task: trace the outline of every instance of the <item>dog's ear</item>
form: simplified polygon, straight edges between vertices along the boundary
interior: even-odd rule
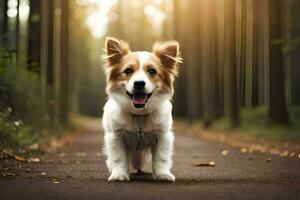
[[[107,54],[106,57],[108,67],[109,66],[110,66],[120,63],[123,56],[130,52],[130,48],[128,43],[127,43],[122,40],[111,37],[107,37],[105,43],[105,50]]]
[[[176,70],[176,68],[177,64],[182,62],[182,58],[180,57],[179,44],[177,41],[170,41],[162,43],[161,42],[153,44],[153,53],[160,59],[161,63],[163,66],[171,69]]]

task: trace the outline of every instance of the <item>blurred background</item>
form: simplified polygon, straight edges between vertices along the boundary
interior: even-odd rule
[[[103,48],[106,35],[128,40],[133,50],[150,50],[153,42],[174,39],[179,41],[184,62],[180,67],[180,75],[175,84],[174,107],[174,115],[178,122],[199,123],[203,129],[229,130],[233,128],[244,132],[266,137],[285,140],[300,141],[300,0],[294,0],[0,0],[0,145],[13,146],[43,141],[52,135],[56,135],[72,126],[72,117],[82,115],[100,117],[106,99],[104,74],[102,68],[103,63],[100,56],[104,54]]]

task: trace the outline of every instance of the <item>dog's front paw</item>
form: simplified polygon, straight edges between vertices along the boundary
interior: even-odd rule
[[[162,181],[175,182],[175,176],[170,172],[162,172],[160,173],[154,174],[154,179],[159,180],[157,181]]]
[[[117,173],[112,173],[108,179],[108,181],[112,182],[113,181],[129,181],[129,175],[126,173],[119,172]]]

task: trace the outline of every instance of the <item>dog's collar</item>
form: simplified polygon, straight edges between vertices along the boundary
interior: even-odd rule
[[[140,114],[130,113],[130,115],[132,115],[134,117],[139,117],[139,118],[148,116],[149,115],[151,114],[149,113]]]

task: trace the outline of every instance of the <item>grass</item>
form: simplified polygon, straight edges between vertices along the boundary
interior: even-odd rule
[[[286,125],[278,124],[280,123],[270,122],[268,119],[268,112],[267,107],[259,107],[257,108],[243,108],[241,111],[241,124],[235,129],[241,134],[248,134],[257,137],[265,138],[275,140],[281,140],[295,142],[297,143],[300,142],[300,107],[294,107],[290,109],[290,124]],[[228,130],[231,128],[229,120],[224,118],[215,122],[212,127],[213,129],[222,130]]]

